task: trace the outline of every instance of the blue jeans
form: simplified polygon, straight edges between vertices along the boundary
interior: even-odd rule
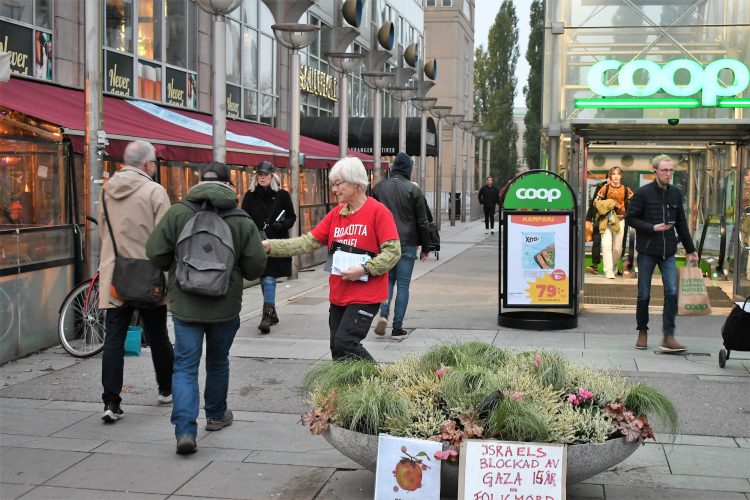
[[[171,421],[175,427],[175,435],[196,435],[200,400],[198,378],[204,335],[206,343],[206,378],[204,396],[206,418],[222,419],[227,408],[227,398],[229,379],[229,351],[240,324],[239,315],[230,320],[217,323],[189,323],[173,318],[175,330],[174,360],[174,370],[172,382],[173,405]]]
[[[264,304],[270,304],[275,305],[276,285],[276,278],[272,276],[262,276],[260,279],[260,283],[262,291]]]
[[[664,291],[663,330],[664,335],[673,336],[675,329],[675,318],[677,310],[677,275],[676,260],[674,255],[665,258],[639,253],[637,259],[639,269],[638,276],[638,287],[636,317],[637,329],[647,331],[649,319],[649,306],[652,274],[657,265],[662,275],[662,280]]]
[[[390,306],[393,297],[395,284],[397,289],[392,327],[398,329],[402,328],[403,321],[408,304],[409,298],[409,288],[415,262],[417,258],[417,247],[401,245],[401,257],[397,264],[388,272],[388,300],[380,305],[380,315],[387,318],[389,314]]]

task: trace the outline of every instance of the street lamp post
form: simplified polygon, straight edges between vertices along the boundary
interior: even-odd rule
[[[420,163],[421,167],[419,173],[419,182],[420,188],[424,191],[426,188],[425,184],[426,174],[426,158],[427,154],[426,150],[427,120],[427,113],[437,104],[437,98],[420,97],[416,97],[411,100],[412,105],[419,111],[421,116],[420,129]]]
[[[212,15],[213,24],[212,29],[212,95],[213,99],[212,106],[212,138],[213,160],[224,163],[226,160],[226,28],[225,15],[239,6],[242,0],[196,0],[201,8]]]
[[[436,164],[436,168],[434,174],[434,203],[436,224],[439,231],[441,227],[441,204],[442,182],[443,151],[442,146],[442,124],[443,120],[452,110],[452,106],[436,106],[431,107],[430,112],[437,120],[437,138],[438,160]]]
[[[417,89],[413,86],[394,86],[389,88],[392,98],[398,102],[399,102],[399,131],[398,152],[406,152],[406,118],[407,102],[414,97]]]
[[[477,132],[476,130],[475,135],[478,141],[477,146],[479,156],[478,157],[478,166],[477,170],[479,181],[477,184],[479,189],[483,185],[486,178],[483,174],[484,169],[483,158],[483,143],[485,132],[481,127],[477,127]]]
[[[462,196],[461,203],[462,209],[460,215],[461,222],[466,222],[467,202],[467,198],[470,206],[470,193],[468,188],[467,181],[469,166],[469,143],[467,133],[473,128],[473,121],[469,120],[463,120],[458,125],[463,132],[462,143],[462,150],[464,153],[464,160],[462,163],[461,182]]]
[[[361,64],[364,55],[359,53],[328,53],[327,56],[329,63],[334,70],[338,71],[341,75],[339,82],[339,155],[342,159],[346,155],[348,147],[348,86],[347,75]]]
[[[299,236],[299,222],[301,218],[299,211],[299,173],[300,111],[299,56],[299,50],[309,45],[316,37],[320,28],[314,25],[306,24],[284,23],[271,25],[275,36],[281,45],[289,49],[290,53],[290,119],[289,132],[290,140],[289,153],[290,175],[290,194],[295,214],[297,214],[297,218],[291,229],[293,236]],[[292,268],[292,279],[297,279],[299,266],[299,258],[294,256]]]
[[[452,141],[454,156],[453,168],[451,172],[450,182],[449,215],[450,225],[455,227],[456,188],[456,177],[459,160],[459,151],[457,146],[458,136],[458,124],[464,119],[464,115],[454,114],[445,116],[446,123],[452,127]]]
[[[374,90],[373,109],[373,171],[376,182],[380,181],[382,172],[380,163],[381,155],[381,115],[382,111],[381,98],[381,90],[390,84],[394,77],[393,73],[375,71],[377,72],[362,72],[361,75],[365,84]]]
[[[489,176],[491,169],[491,150],[492,142],[497,134],[489,131],[485,131],[484,136],[486,143],[486,175]]]

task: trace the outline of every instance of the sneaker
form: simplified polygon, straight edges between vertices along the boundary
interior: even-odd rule
[[[102,416],[102,420],[106,423],[113,423],[125,417],[124,413],[119,404],[115,403],[106,403],[105,406],[105,410]]]
[[[615,277],[614,273],[610,272],[608,273],[606,273],[605,276],[606,279],[615,279]]]
[[[585,271],[590,274],[594,274],[594,275],[598,274],[598,266],[593,266],[593,265],[586,268]]]
[[[217,419],[207,418],[206,431],[217,431],[229,426],[233,423],[233,414],[231,410],[227,409],[222,419]]]
[[[172,404],[173,399],[172,396],[171,392],[168,393],[164,392],[159,392],[159,394],[157,400],[159,404],[167,405]]]
[[[489,231],[487,230],[486,229],[484,234],[489,234]]]
[[[635,346],[636,349],[644,350],[647,349],[647,330],[640,330],[638,336]]]
[[[494,235],[494,230],[491,230],[490,233],[492,235]]]
[[[195,435],[181,435],[177,436],[176,453],[183,455],[195,453],[197,448],[196,439]]]
[[[385,334],[386,326],[387,328],[387,318],[380,316],[374,329],[375,334],[382,336]]]
[[[686,347],[680,344],[675,340],[673,335],[665,335],[662,343],[660,347],[661,350],[667,352],[673,352],[673,353],[686,351]]]
[[[409,333],[405,330],[401,328],[392,328],[391,338],[395,340],[401,340],[407,337]]]

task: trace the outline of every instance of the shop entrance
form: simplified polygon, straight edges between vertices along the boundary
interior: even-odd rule
[[[622,182],[634,191],[639,187],[653,181],[653,172],[650,161],[653,156],[666,153],[674,159],[675,171],[673,182],[682,191],[689,228],[701,258],[700,265],[708,279],[709,295],[715,308],[733,307],[732,300],[744,299],[750,292],[750,266],[748,257],[750,241],[750,123],[743,119],[723,125],[648,123],[631,124],[615,123],[575,123],[569,144],[569,160],[567,172],[562,172],[576,192],[579,201],[579,219],[584,221],[597,184],[604,181],[610,168],[618,165],[623,170]],[[626,229],[622,259],[615,279],[607,279],[603,273],[582,273],[578,275],[581,307],[614,306],[635,308],[637,267],[634,249],[635,231]],[[580,236],[579,270],[592,265],[592,242],[586,242],[585,232],[581,226]],[[652,304],[658,306],[662,296],[658,287],[653,289]],[[685,255],[680,244],[677,259]],[[655,287],[661,284],[658,277],[654,282]]]

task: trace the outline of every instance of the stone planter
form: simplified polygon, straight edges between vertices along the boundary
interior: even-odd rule
[[[568,445],[567,450],[567,465],[566,484],[570,485],[584,480],[606,470],[624,460],[638,449],[640,443],[626,443],[623,438],[606,441],[600,444],[588,444]],[[330,430],[322,436],[335,448],[343,454],[366,469],[375,472],[377,460],[378,442],[378,436],[359,433],[331,425]],[[441,486],[442,494],[446,496],[453,496],[457,495],[458,475],[458,466],[444,461],[441,470]]]

